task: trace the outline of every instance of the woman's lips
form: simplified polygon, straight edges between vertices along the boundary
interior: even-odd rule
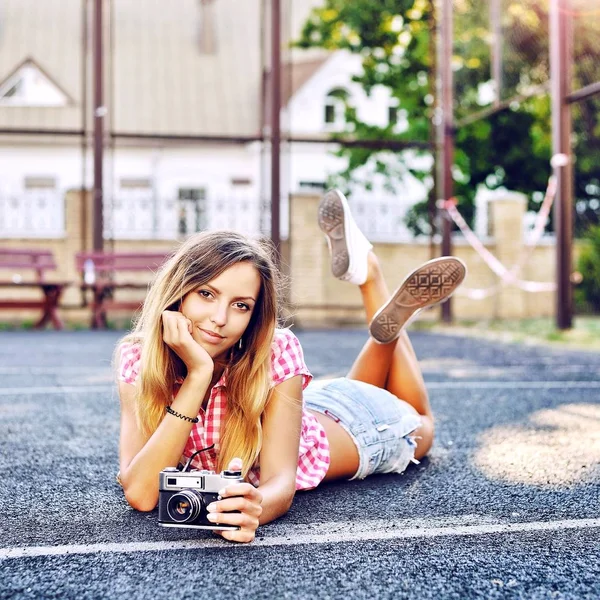
[[[220,335],[205,329],[199,328],[199,330],[203,338],[208,342],[213,344],[217,344],[221,342],[225,338]]]

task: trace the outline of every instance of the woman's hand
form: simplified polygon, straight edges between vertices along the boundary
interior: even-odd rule
[[[205,349],[197,342],[192,337],[193,326],[191,321],[180,312],[164,310],[162,314],[163,332],[163,341],[182,359],[186,366],[189,374],[193,372],[205,372],[210,371],[211,376],[214,369],[214,363],[211,357]]]
[[[250,483],[243,482],[229,485],[218,493],[223,499],[212,503],[207,507],[208,513],[207,519],[213,523],[240,526],[239,530],[220,530],[214,531],[226,540],[246,543],[254,540],[256,530],[259,524],[259,519],[262,512],[262,493]],[[230,463],[228,470],[241,470],[241,459],[233,459]]]

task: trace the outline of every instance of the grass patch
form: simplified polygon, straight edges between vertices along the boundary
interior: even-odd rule
[[[426,321],[416,322],[411,326],[415,329],[442,333],[471,336],[508,342],[514,342],[528,344],[542,344],[594,351],[600,351],[600,316],[579,316],[574,318],[572,330],[558,330],[553,318],[543,318],[516,320],[499,320],[457,321],[450,325],[437,322]]]

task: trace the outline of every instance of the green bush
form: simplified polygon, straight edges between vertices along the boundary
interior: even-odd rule
[[[577,267],[583,278],[581,284],[578,285],[575,291],[575,300],[578,306],[587,307],[595,312],[600,312],[600,226],[593,226],[588,231],[585,236],[588,243],[582,248]]]

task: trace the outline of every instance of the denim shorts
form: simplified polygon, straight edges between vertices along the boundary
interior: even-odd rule
[[[414,459],[416,444],[412,434],[421,424],[421,418],[408,403],[399,399],[388,391],[363,382],[346,378],[312,381],[304,391],[305,408],[327,415],[341,425],[349,434],[357,446],[359,457],[359,469],[351,479],[362,479],[372,474],[381,473],[402,473],[411,462],[419,462]]]

